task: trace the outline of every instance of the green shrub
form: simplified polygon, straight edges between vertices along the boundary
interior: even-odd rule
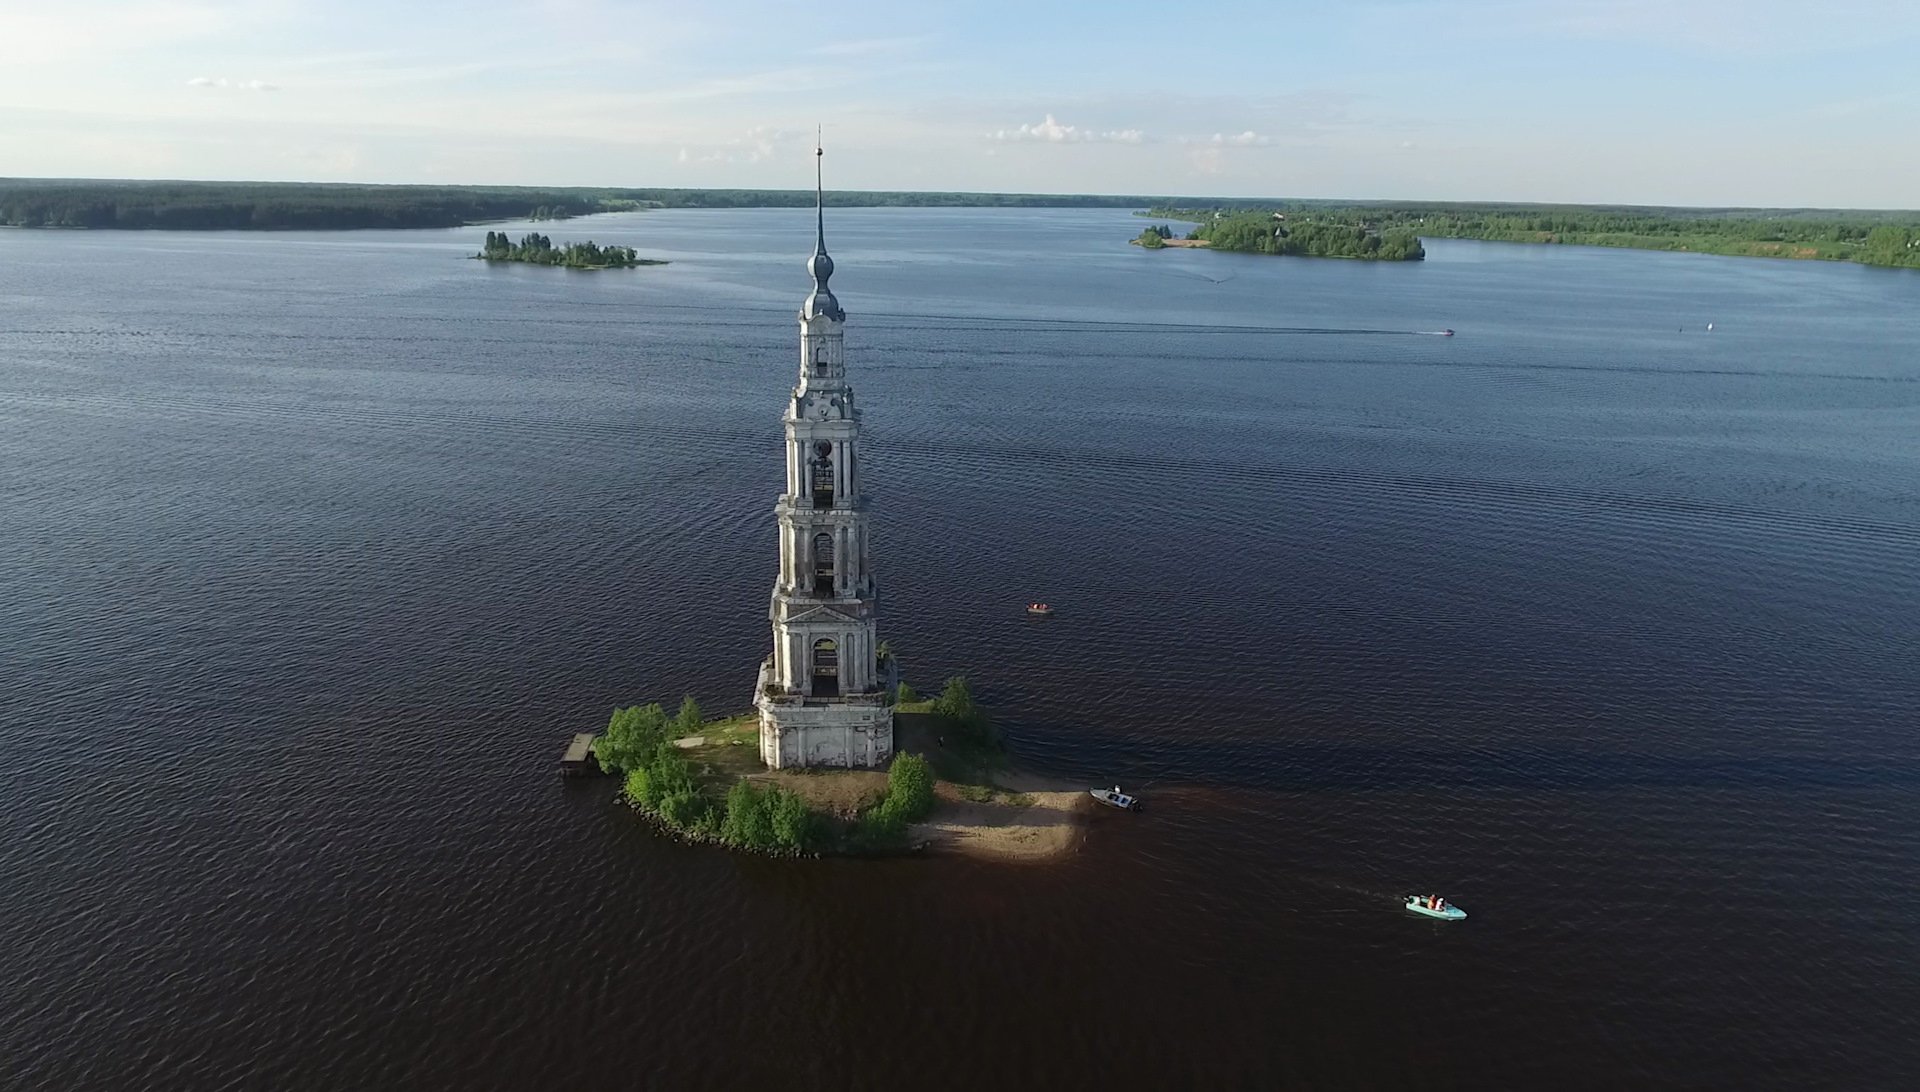
[[[647,771],[643,766],[627,772],[625,783],[626,794],[633,800],[649,804],[652,793],[652,783]]]
[[[990,719],[975,702],[966,676],[956,676],[948,679],[939,698],[933,701],[932,711],[952,723],[955,734],[962,745],[971,749],[998,747],[998,736]]]
[[[703,839],[715,840],[722,838],[723,809],[706,804],[688,828],[690,833]]]
[[[908,684],[904,682],[897,685],[896,694],[896,702],[901,704],[917,702],[919,698],[918,693]]]
[[[696,791],[680,790],[662,798],[659,808],[662,818],[671,825],[682,830],[693,830],[698,828],[703,820],[712,810],[706,798]]]
[[[594,752],[604,772],[631,771],[648,762],[664,740],[668,721],[661,705],[653,704],[643,707],[636,706],[617,709],[612,714],[606,732],[595,740]]]
[[[854,831],[854,838],[858,843],[871,847],[882,847],[897,844],[904,838],[905,830],[903,821],[888,813],[884,803],[871,808],[860,816]]]
[[[739,781],[729,791],[726,802],[726,813],[721,830],[722,837],[729,844],[742,848],[765,849],[774,846],[773,828],[766,797],[746,781]]]
[[[904,823],[920,820],[931,810],[933,801],[933,777],[925,760],[918,755],[900,754],[894,758],[888,777],[888,791],[880,810]]]
[[[947,680],[941,695],[933,703],[933,712],[957,721],[962,721],[976,714],[977,710],[967,678],[963,676],[954,676]]]
[[[692,735],[700,730],[704,719],[701,709],[695,698],[689,694],[684,697],[678,713],[673,722],[673,731],[676,736]]]
[[[656,804],[666,796],[695,791],[695,786],[689,765],[676,749],[664,745],[656,753],[653,759],[645,768],[656,797],[648,803]]]
[[[780,847],[800,851],[812,848],[817,840],[817,820],[814,814],[797,794],[776,788],[770,794],[770,823],[774,840]]]

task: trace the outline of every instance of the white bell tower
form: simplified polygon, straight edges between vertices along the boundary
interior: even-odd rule
[[[812,766],[871,767],[886,765],[893,752],[893,664],[878,661],[876,639],[876,592],[868,551],[868,510],[862,490],[860,415],[845,376],[844,313],[828,286],[834,265],[825,248],[820,162],[823,151],[816,147],[816,251],[806,264],[814,284],[799,315],[801,356],[798,380],[785,413],[786,487],[775,507],[780,537],[780,570],[770,600],[774,650],[761,667],[755,701],[760,714],[760,754],[769,768]]]

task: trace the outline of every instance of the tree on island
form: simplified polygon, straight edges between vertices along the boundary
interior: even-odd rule
[[[1157,249],[1165,247],[1167,239],[1174,239],[1179,237],[1171,226],[1164,224],[1160,225],[1148,225],[1134,241],[1145,249]]]
[[[669,718],[660,703],[619,708],[611,715],[606,732],[596,738],[593,749],[604,771],[622,774],[626,798],[667,826],[696,838],[761,852],[794,853],[817,849],[822,839],[822,822],[802,797],[778,786],[762,790],[745,779],[734,784],[723,802],[714,800],[702,787],[690,762],[671,740],[698,732],[705,721],[698,701],[687,694],[676,717]]]
[[[684,697],[674,722],[674,728],[677,735],[683,736],[692,735],[699,731],[704,719],[702,711],[693,695],[689,694]]]
[[[642,707],[637,706],[614,710],[606,731],[594,741],[594,752],[603,770],[609,773],[626,772],[641,768],[650,761],[667,738],[668,719],[661,705],[657,703]]]
[[[931,712],[951,722],[957,732],[960,742],[970,748],[995,749],[999,744],[998,737],[990,718],[975,702],[968,679],[964,676],[955,676],[948,679],[940,696],[932,702]]]
[[[931,809],[934,801],[932,773],[925,759],[915,754],[901,753],[894,758],[888,777],[888,792],[881,806],[891,817],[902,822],[912,822],[923,818]]]

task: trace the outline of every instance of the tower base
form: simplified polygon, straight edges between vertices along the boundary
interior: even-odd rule
[[[804,698],[798,694],[767,693],[764,686],[767,668],[762,668],[762,688],[754,701],[760,717],[760,758],[771,769],[818,767],[841,768],[875,768],[887,765],[894,752],[893,709],[886,692],[831,698]]]
[[[760,754],[765,766],[774,769],[809,767],[872,768],[887,765],[893,754],[893,712],[890,706],[854,704],[842,701],[824,700],[786,704],[768,701],[760,702]]]

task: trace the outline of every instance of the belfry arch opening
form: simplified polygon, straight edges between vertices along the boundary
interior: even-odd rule
[[[835,492],[835,470],[833,460],[833,444],[828,441],[818,441],[814,448],[815,457],[813,461],[812,488],[813,506],[817,509],[828,509],[833,507]]]
[[[811,658],[811,697],[839,697],[838,645],[833,639],[823,638],[813,644]]]
[[[836,569],[833,536],[825,531],[814,536],[812,540],[812,550],[814,562],[814,590],[816,594],[830,596],[834,594]]]

